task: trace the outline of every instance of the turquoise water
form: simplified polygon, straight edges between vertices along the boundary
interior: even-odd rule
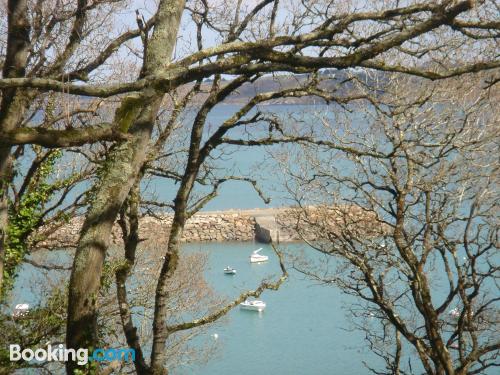
[[[224,321],[205,333],[195,343],[208,339],[215,340],[212,335],[217,332],[217,355],[205,363],[179,367],[173,371],[173,375],[219,374],[254,374],[257,369],[262,374],[363,374],[368,373],[361,362],[370,358],[375,359],[364,346],[363,337],[357,332],[346,331],[350,325],[341,307],[349,300],[332,287],[316,285],[295,272],[291,272],[289,280],[277,292],[267,291],[260,297],[268,304],[266,310],[260,314],[235,308]],[[200,251],[209,253],[209,266],[206,272],[206,278],[216,291],[230,299],[236,297],[243,291],[257,287],[263,278],[279,274],[278,263],[270,248],[264,246],[266,254],[272,257],[267,264],[251,265],[247,257],[258,245],[251,243],[218,243],[214,244],[193,244],[185,246],[185,252]],[[270,206],[278,206],[290,203],[277,185],[281,176],[268,167],[271,165],[269,152],[281,147],[240,147],[226,146],[227,155],[216,163],[222,174],[249,176],[259,181],[260,186],[272,200]],[[45,284],[49,278],[56,284],[68,277],[68,272],[54,279],[54,273],[50,277],[26,263],[22,268],[13,293],[12,304],[23,302],[35,305],[44,299],[43,293],[51,289]],[[206,206],[206,210],[237,208],[238,209],[267,207],[249,183],[230,181],[223,185],[218,196]],[[170,180],[154,179],[142,185],[146,193],[167,202],[173,198],[177,187]],[[287,117],[291,112],[302,113],[309,111],[328,111],[328,106],[266,106],[259,109],[264,112],[275,112]],[[209,122],[214,125],[220,123],[237,111],[239,106],[225,105],[216,107],[209,115]],[[69,254],[53,253],[40,255],[38,260],[42,263],[51,264],[71,263]],[[237,276],[224,276],[222,269],[228,264],[237,269]],[[245,131],[230,134],[235,138],[245,138]],[[73,194],[83,191],[88,185],[83,184]]]
[[[295,374],[312,374],[316,375],[329,374],[369,374],[368,370],[363,366],[362,361],[370,361],[372,366],[378,359],[366,349],[361,333],[349,330],[350,323],[342,306],[350,300],[334,287],[314,284],[296,271],[291,271],[289,280],[282,285],[279,291],[266,291],[260,298],[268,305],[262,313],[242,310],[238,307],[231,311],[225,324],[211,329],[207,336],[218,333],[219,354],[204,365],[178,368],[172,373],[176,375],[200,374],[209,375],[254,375],[257,370],[262,374],[284,375]],[[218,292],[233,298],[243,291],[255,288],[263,278],[280,275],[279,263],[270,246],[250,243],[218,243],[202,245],[197,244],[185,246],[187,251],[208,250],[209,258],[209,266],[205,276]],[[256,247],[265,247],[261,254],[270,255],[270,261],[262,264],[250,264],[248,257]],[[227,265],[237,269],[237,274],[233,276],[223,275],[223,268]],[[294,252],[303,246],[296,244],[287,246],[287,251]]]
[[[227,145],[220,146],[212,153],[216,160],[211,161],[217,169],[213,173],[219,177],[226,176],[239,176],[252,178],[258,182],[259,187],[272,202],[265,204],[253,187],[247,182],[229,180],[220,186],[218,195],[205,206],[203,210],[247,209],[289,205],[293,202],[282,186],[282,178],[271,155],[284,148],[293,147],[288,145],[258,146],[251,147]],[[333,118],[333,105],[265,105],[258,108],[260,112],[278,116],[286,125],[291,127],[296,122],[302,126],[301,131],[308,135],[307,129],[317,126],[319,122],[317,115]],[[166,201],[172,200],[175,196],[177,186],[170,180],[162,178],[153,178],[144,182],[143,186],[146,196],[151,196]],[[205,130],[205,139],[212,133],[214,129],[240,109],[240,105],[218,105],[209,113],[207,121],[209,125]],[[237,139],[248,139],[251,133],[253,139],[264,138],[268,136],[268,125],[262,124],[232,129],[227,135],[228,138]],[[210,190],[197,184],[194,190],[196,194],[206,193]],[[249,117],[255,113],[251,112]]]
[[[202,353],[208,342],[215,345],[215,355],[208,357],[207,361],[186,364],[172,368],[171,375],[253,375],[257,369],[261,374],[286,375],[304,374],[317,375],[329,374],[350,375],[370,375],[363,362],[381,370],[385,366],[369,349],[362,333],[353,329],[347,308],[353,306],[354,298],[341,294],[335,286],[317,285],[289,267],[290,277],[278,291],[266,291],[258,298],[266,302],[267,308],[261,313],[234,308],[225,318],[203,331],[189,343],[189,350]],[[237,242],[188,244],[183,247],[183,254],[201,252],[208,255],[205,277],[217,293],[231,300],[244,291],[255,289],[263,279],[274,280],[280,275],[279,263],[270,246],[248,242]],[[61,285],[69,275],[65,273],[54,279],[54,270],[48,275],[25,263],[17,280],[11,307],[16,303],[28,303],[32,306],[43,299],[43,291],[48,292],[47,280],[51,280],[51,286]],[[46,254],[38,253],[34,258],[47,264],[59,264],[71,261],[70,253],[59,251]],[[271,257],[268,262],[261,264],[251,264],[248,257],[257,247],[264,247],[262,253]],[[287,255],[287,259],[303,250],[304,246],[299,243],[279,246]],[[404,364],[411,357],[413,370],[419,369],[417,357],[412,349],[406,348]],[[228,264],[237,270],[236,276],[224,275],[223,270]],[[436,298],[443,299],[443,294],[438,290],[434,290]],[[495,374],[493,368],[484,374]],[[319,260],[318,255],[312,255],[313,259]],[[149,347],[144,347],[147,356]]]
[[[290,277],[278,291],[265,291],[260,298],[268,305],[261,313],[234,308],[223,321],[210,328],[194,340],[191,348],[195,348],[208,340],[216,344],[216,353],[205,362],[176,367],[171,373],[175,375],[254,375],[257,367],[261,374],[285,375],[296,374],[320,375],[325,374],[360,375],[369,374],[361,361],[370,361],[372,365],[377,359],[366,347],[360,332],[350,330],[350,322],[343,307],[350,299],[333,287],[315,284],[296,271],[290,270]],[[206,279],[215,290],[229,300],[238,296],[241,292],[256,288],[263,279],[276,279],[280,272],[279,263],[270,246],[250,242],[242,243],[222,243],[185,244],[183,251],[187,253],[202,251],[208,253],[208,266],[205,272]],[[33,305],[43,299],[41,293],[45,288],[47,278],[57,283],[53,270],[48,278],[30,265],[25,264],[17,281],[12,304],[23,302]],[[71,261],[68,253],[54,252],[49,254],[39,255],[47,264],[60,264],[62,258]],[[250,264],[248,256],[258,247],[264,247],[262,254],[269,255],[270,260],[262,264]],[[282,247],[284,251],[293,254],[303,248],[299,243]],[[238,271],[234,277],[223,274],[223,268],[229,264]],[[61,280],[68,276],[66,272],[61,275]],[[213,339],[214,332],[219,336]]]
[[[211,328],[193,341],[194,348],[209,340],[216,344],[216,354],[206,362],[180,366],[172,370],[173,375],[202,375],[256,374],[290,375],[301,374],[320,375],[324,374],[357,375],[370,374],[362,362],[366,362],[374,367],[383,368],[383,364],[367,347],[362,334],[351,329],[351,323],[344,307],[352,302],[351,298],[340,293],[335,287],[315,284],[297,272],[290,271],[290,279],[276,292],[267,290],[260,298],[268,304],[266,310],[261,313],[242,311],[238,307],[231,311],[223,322]],[[263,253],[272,257],[268,263],[256,265],[249,263],[248,257],[253,249],[263,246],[252,243],[207,243],[184,245],[185,252],[201,251],[209,255],[206,277],[212,287],[229,300],[237,296],[243,291],[257,287],[262,279],[279,275],[279,267],[270,247],[264,246]],[[260,187],[272,198],[271,207],[291,203],[277,185],[281,177],[272,167],[268,152],[280,147],[272,148],[241,148],[236,152],[230,147],[226,149],[229,156],[218,163],[222,173],[249,176],[259,181]],[[51,289],[46,284],[50,278],[54,284],[60,284],[68,275],[68,271],[59,278],[48,277],[42,272],[25,263],[16,282],[11,304],[26,303],[33,305],[43,300],[43,293]],[[218,196],[206,206],[206,210],[237,208],[253,208],[266,206],[248,183],[233,181],[223,185]],[[174,197],[177,186],[165,179],[155,179],[144,184],[145,191],[164,201],[168,201]],[[71,263],[71,256],[59,252],[38,254],[40,263],[52,264]],[[209,120],[215,124],[221,122],[237,110],[238,106],[219,106],[211,112]],[[264,110],[281,112],[311,110],[328,111],[327,105],[315,108],[300,106],[267,106]],[[236,276],[223,275],[223,269],[227,264],[237,269]],[[287,247],[291,254],[300,249],[301,245],[295,244]],[[88,185],[83,184],[74,194],[84,190]],[[433,293],[442,298],[440,289],[436,289]]]

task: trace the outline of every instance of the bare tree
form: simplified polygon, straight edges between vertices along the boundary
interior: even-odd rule
[[[482,79],[431,84],[414,79],[392,78],[381,86],[383,94],[354,109],[359,115],[340,120],[323,119],[330,127],[329,137],[323,139],[318,146],[305,145],[301,153],[302,164],[288,167],[288,187],[303,210],[296,210],[298,229],[312,248],[337,262],[315,263],[298,261],[295,266],[316,280],[334,284],[346,293],[357,297],[357,303],[349,308],[356,328],[363,331],[371,349],[384,360],[385,369],[366,364],[375,374],[482,374],[498,366],[499,343],[498,338],[498,264],[495,260],[499,242],[498,203],[498,127],[497,90],[481,90]],[[315,209],[308,208],[309,203],[319,205]],[[366,217],[372,221],[367,231]]]
[[[90,75],[98,73],[103,64],[121,44],[139,35],[139,30],[125,33],[114,40],[106,25],[114,20],[121,5],[118,1],[81,1],[77,3],[70,1],[6,1],[1,4],[2,27],[4,31],[1,38],[2,52],[0,59],[3,79],[43,77],[62,81],[89,80]],[[99,110],[103,100],[82,100],[66,94],[64,89],[58,93],[49,93],[44,90],[12,88],[5,87],[2,91],[0,110],[0,273],[3,275],[7,239],[9,202],[16,193],[9,190],[17,171],[13,165],[19,159],[25,159],[25,144],[35,144],[52,148],[74,146],[97,141],[123,139],[119,131],[113,130],[103,112]],[[107,70],[106,78],[113,79],[113,75]],[[35,174],[37,168],[33,166],[30,173]]]
[[[249,5],[237,0],[234,10],[217,2],[189,1],[159,1],[151,18],[147,21],[139,17],[138,30],[126,32],[102,44],[106,47],[89,61],[74,66],[65,60],[56,64],[55,73],[26,75],[25,52],[30,40],[27,2],[9,2],[9,16],[16,10],[24,21],[21,32],[17,32],[18,23],[9,22],[5,69],[11,69],[13,56],[21,53],[20,66],[12,75],[5,72],[0,82],[4,100],[23,97],[22,92],[53,92],[97,98],[109,98],[121,95],[114,118],[86,129],[65,129],[58,133],[49,133],[49,143],[46,131],[35,127],[27,138],[17,116],[24,115],[26,106],[17,109],[2,104],[2,115],[12,114],[8,121],[0,119],[0,131],[9,141],[3,149],[8,157],[11,145],[30,142],[56,147],[80,144],[100,140],[118,140],[108,152],[95,184],[74,260],[69,290],[67,347],[95,347],[97,342],[98,292],[112,227],[133,187],[144,174],[152,159],[150,151],[171,147],[168,142],[170,127],[155,130],[166,92],[171,94],[184,85],[191,85],[193,92],[200,90],[203,78],[215,78],[192,125],[187,157],[174,204],[175,214],[164,264],[158,282],[153,330],[154,335],[151,362],[145,371],[153,373],[165,373],[165,342],[172,330],[166,323],[168,294],[165,286],[177,268],[180,237],[187,217],[201,207],[206,200],[202,200],[190,210],[188,202],[199,173],[212,150],[222,144],[262,144],[275,142],[274,136],[259,140],[225,139],[230,129],[258,119],[246,117],[258,103],[282,96],[308,96],[316,86],[294,88],[255,96],[237,113],[217,128],[205,141],[203,137],[206,115],[220,102],[246,82],[252,82],[262,74],[279,72],[314,73],[323,68],[345,69],[352,67],[364,67],[377,70],[403,72],[436,80],[471,72],[494,69],[499,66],[495,53],[483,53],[480,60],[474,51],[480,45],[484,52],[497,42],[498,23],[491,17],[497,5],[492,1],[461,1],[415,2],[402,6],[396,1],[370,3],[365,11],[357,9],[356,5],[325,1],[287,4],[268,0]],[[139,50],[140,73],[128,79],[105,83],[98,79],[82,84],[94,70],[110,60],[125,41],[140,36],[142,44]],[[79,1],[76,8],[71,8],[67,19],[72,31],[63,42],[62,57],[70,59],[81,41],[82,28],[90,22],[90,10],[103,2]],[[173,55],[183,13],[194,21],[193,47],[182,37]],[[313,94],[332,100],[340,95],[316,90]],[[172,121],[186,104],[183,99],[172,111]],[[216,320],[216,314],[182,328]],[[205,46],[207,35],[215,33],[217,42]],[[222,86],[220,74],[231,75],[231,80]],[[69,362],[68,373],[75,371],[75,363]],[[459,66],[455,58],[458,54],[461,58]],[[270,122],[272,130],[278,124]],[[215,178],[215,188],[221,183]]]

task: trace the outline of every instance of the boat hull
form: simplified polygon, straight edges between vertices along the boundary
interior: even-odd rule
[[[268,261],[269,258],[266,256],[261,256],[257,257],[251,256],[250,258],[250,262],[253,263],[260,263]]]
[[[266,303],[252,304],[241,303],[240,306],[240,308],[245,310],[256,311],[260,312],[264,310],[266,306]]]

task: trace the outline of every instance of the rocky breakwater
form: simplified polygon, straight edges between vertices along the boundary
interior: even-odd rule
[[[183,237],[183,242],[256,241],[265,243],[274,242],[274,243],[300,241],[304,239],[311,240],[322,238],[326,230],[333,228],[341,228],[349,225],[363,228],[364,232],[376,230],[377,222],[373,216],[368,215],[358,208],[343,206],[345,207],[325,208],[311,207],[307,209],[286,208],[216,211],[198,213],[189,219],[186,224]],[[147,243],[163,244],[167,242],[173,217],[171,213],[152,216],[147,216],[140,219],[140,238]],[[38,246],[51,248],[72,247],[76,245],[83,222],[83,217],[76,217],[55,231],[46,232],[47,239]],[[112,235],[113,244],[121,244],[121,231],[119,225],[115,224]]]
[[[252,241],[255,237],[255,218],[242,210],[232,210],[228,211],[221,211],[205,212],[194,215],[187,221],[184,231],[183,242],[210,242],[233,241]],[[147,216],[140,219],[139,230],[141,240],[147,243],[163,244],[167,242],[173,217],[172,213],[153,216]],[[66,224],[54,231],[46,232],[47,239],[40,243],[39,247],[51,248],[72,247],[76,245],[84,219],[83,217],[75,217]],[[117,223],[113,226],[112,244],[121,244],[121,229]],[[40,235],[44,235],[44,229]]]
[[[184,230],[183,239],[186,242],[190,242],[213,241],[217,242],[224,241],[252,241],[255,236],[254,231],[255,225],[255,221],[254,217],[248,215],[243,211],[221,211],[217,212],[212,212],[202,213],[195,215],[187,222]]]

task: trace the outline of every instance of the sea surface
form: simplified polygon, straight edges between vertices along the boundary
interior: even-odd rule
[[[238,307],[231,311],[225,320],[192,342],[195,348],[207,339],[216,341],[216,355],[210,357],[207,362],[179,366],[172,371],[172,375],[227,375],[231,374],[254,375],[332,374],[369,374],[362,362],[378,360],[367,349],[361,334],[350,329],[351,325],[343,307],[349,300],[334,287],[316,284],[297,272],[290,271],[290,277],[278,291],[266,291],[261,297],[267,304],[266,310],[261,313],[242,311]],[[257,180],[265,195],[272,201],[266,205],[249,183],[238,181],[230,181],[222,185],[218,196],[205,206],[204,210],[243,209],[284,206],[292,203],[282,187],[283,178],[272,159],[273,153],[279,152],[281,146],[265,147],[247,147],[225,146],[224,153],[216,162],[220,175],[228,174],[248,177]],[[185,244],[183,251],[187,252],[200,251],[208,254],[208,266],[205,276],[212,287],[229,300],[236,297],[243,291],[257,287],[262,280],[280,274],[279,264],[270,247],[253,243],[228,243]],[[26,263],[19,272],[11,304],[28,303],[34,306],[43,299],[43,292],[50,290],[47,280],[58,284],[58,279],[53,276],[46,278],[46,273]],[[277,114],[283,121],[289,123],[294,118],[301,122],[305,115],[312,127],[317,116],[331,116],[332,107],[321,105],[271,105],[258,107],[260,112]],[[145,194],[166,201],[173,199],[177,186],[170,180],[155,178],[142,184]],[[221,105],[214,108],[208,119],[212,129],[240,109],[235,105]],[[67,253],[54,252],[41,256],[42,263],[51,264],[71,263],[71,256]],[[253,250],[260,246],[264,247],[263,253],[270,256],[270,261],[264,264],[250,264],[248,257]],[[229,264],[238,270],[235,276],[223,275],[223,268]],[[227,136],[244,139],[252,129],[248,128]],[[83,184],[68,196],[77,195],[88,188],[88,184]],[[291,251],[303,247],[297,244],[291,246]],[[257,131],[266,136],[266,131],[261,129]],[[209,129],[204,137],[211,135]],[[60,281],[68,277],[67,273]]]
[[[266,302],[267,306],[264,312],[243,311],[236,307],[219,323],[192,341],[191,349],[196,349],[208,340],[216,346],[215,355],[209,357],[207,361],[180,365],[171,370],[172,375],[337,375],[367,375],[371,373],[363,363],[383,369],[383,364],[368,348],[362,333],[354,330],[347,308],[354,301],[331,285],[321,285],[290,269],[290,276],[278,291],[265,291],[260,298]],[[228,300],[234,299],[243,291],[256,288],[263,279],[274,279],[280,272],[278,260],[269,246],[249,242],[245,243],[217,243],[189,244],[183,246],[184,253],[202,252],[208,255],[208,266],[205,272],[206,279],[214,289]],[[221,174],[240,175],[256,179],[264,193],[273,199],[268,206],[263,202],[250,184],[239,181],[228,182],[221,187],[219,195],[203,209],[208,210],[241,209],[287,205],[292,203],[280,185],[284,179],[279,170],[274,167],[271,155],[281,146],[269,147],[226,148],[227,155],[217,162]],[[26,263],[21,269],[15,287],[11,304],[20,303],[38,304],[43,298],[43,291],[51,290],[47,280],[45,273]],[[153,179],[142,185],[147,194],[166,201],[173,199],[177,185],[166,179]],[[328,106],[282,106],[264,106],[261,111],[276,112],[285,118],[295,112],[313,111],[328,117],[332,115]],[[226,119],[237,110],[237,106],[224,105],[216,107],[209,117],[209,121],[215,125]],[[72,262],[68,253],[53,252],[43,256],[44,263],[57,264]],[[250,264],[248,256],[258,247],[264,247],[262,253],[270,256],[270,261],[263,264]],[[290,244],[284,250],[290,255],[305,249],[302,244]],[[223,268],[228,265],[237,269],[237,274],[233,276],[224,275]],[[88,187],[84,185],[75,194]],[[232,136],[244,137],[243,133]]]
[[[212,152],[214,159],[210,161],[214,169],[213,174],[218,177],[233,176],[248,178],[255,180],[259,188],[270,201],[266,204],[250,183],[236,180],[230,180],[220,185],[218,195],[203,207],[202,211],[236,209],[248,209],[270,207],[276,207],[293,204],[292,199],[284,187],[285,175],[276,162],[276,158],[296,148],[290,144],[277,144],[270,146],[248,146],[222,145]],[[317,128],[323,119],[335,120],[335,105],[282,105],[267,105],[259,106],[257,110],[265,116],[270,117],[275,117],[285,125],[286,132],[290,133],[292,128],[299,128],[298,132],[308,135],[308,129]],[[177,185],[169,179],[155,177],[143,182],[144,195],[166,201],[174,199]],[[208,125],[205,130],[204,139],[208,138],[220,124],[237,112],[241,105],[217,105],[209,114],[207,120]],[[227,133],[226,137],[233,139],[260,139],[268,137],[268,124],[259,123],[253,126],[238,127]],[[207,193],[210,189],[204,189],[198,184],[194,190],[195,194]],[[356,114],[352,114],[356,124],[361,123]],[[256,113],[255,109],[247,117],[251,117]],[[279,132],[273,137],[280,137]]]
[[[372,366],[379,360],[368,350],[361,333],[353,330],[347,312],[343,307],[350,299],[340,293],[335,287],[314,283],[296,271],[291,270],[289,278],[278,291],[267,291],[259,298],[268,304],[262,313],[242,310],[238,307],[232,310],[223,324],[212,329],[207,333],[219,346],[218,354],[203,365],[195,366],[187,366],[175,369],[174,375],[227,375],[236,374],[243,375],[266,374],[279,375],[304,374],[319,375],[336,374],[343,375],[370,374],[361,361],[369,361]],[[263,279],[276,279],[280,274],[279,261],[270,246],[251,243],[215,243],[185,245],[185,251],[207,251],[209,255],[209,265],[205,276],[218,292],[233,298],[237,296],[243,291],[256,288]],[[250,264],[248,255],[258,247],[264,247],[261,253],[270,256],[270,261],[262,264]],[[281,250],[292,253],[303,248],[301,244],[291,244]],[[228,265],[238,270],[235,276],[223,274],[223,268]],[[212,338],[215,333],[219,338]]]
[[[268,307],[262,312],[247,311],[235,306],[223,320],[194,338],[189,348],[201,351],[207,342],[215,347],[214,354],[205,360],[178,366],[171,371],[172,375],[254,375],[257,371],[263,375],[332,375],[368,375],[369,371],[363,366],[363,360],[373,365],[379,360],[368,350],[360,332],[353,330],[348,312],[344,307],[351,301],[350,297],[341,294],[335,287],[314,282],[291,268],[289,277],[278,291],[265,291],[259,299],[265,301]],[[197,243],[184,245],[182,253],[205,252],[208,256],[205,277],[215,291],[229,302],[245,291],[255,289],[263,279],[274,281],[281,275],[278,258],[270,246],[251,242],[225,242],[221,243]],[[42,300],[43,291],[49,289],[48,280],[56,284],[68,278],[69,274],[50,270],[50,276],[26,263],[22,268],[16,283],[11,304],[28,302],[32,307]],[[63,264],[71,261],[70,253],[63,251],[35,255],[35,260],[50,264]],[[270,257],[269,261],[261,264],[250,264],[248,255],[259,247],[263,247],[261,253]],[[293,255],[303,250],[304,246],[300,244],[290,244],[279,247],[285,253]],[[236,275],[224,275],[223,270],[228,264],[237,270]]]

